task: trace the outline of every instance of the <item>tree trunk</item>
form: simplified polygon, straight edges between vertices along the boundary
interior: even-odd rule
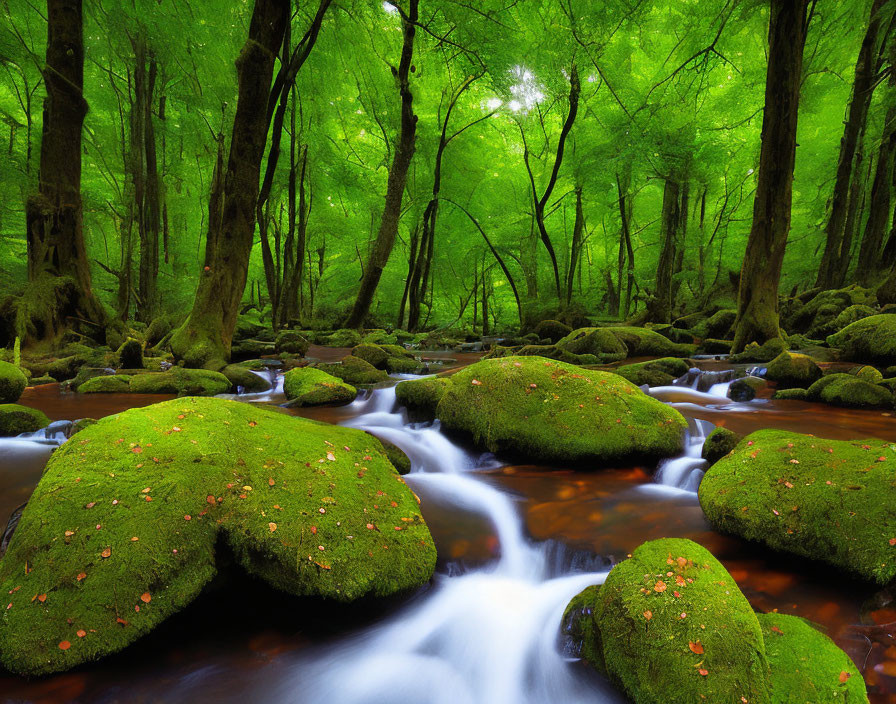
[[[759,171],[752,224],[741,272],[733,352],[740,352],[751,342],[763,343],[780,335],[778,305],[778,288],[791,219],[792,190],[803,54],[807,29],[807,9],[809,0],[772,0],[769,30],[769,61],[767,73]]]
[[[585,223],[582,198],[582,186],[576,186],[576,213],[573,231],[573,236],[570,251],[570,259],[567,273],[566,300],[567,307],[570,305],[572,297],[575,276],[577,269],[582,246]]]
[[[30,197],[26,204],[27,249],[29,285],[18,311],[17,329],[25,344],[58,338],[76,318],[93,324],[85,332],[102,340],[107,316],[92,291],[90,271],[83,236],[81,187],[81,144],[83,123],[88,107],[83,94],[83,64],[84,60],[82,4],[80,0],[47,0],[48,35],[45,66],[43,76],[47,94],[44,104],[38,193]],[[27,301],[36,305],[23,305]]]
[[[238,99],[221,201],[221,222],[210,221],[207,236],[205,266],[200,279],[192,310],[184,324],[172,337],[171,346],[176,356],[190,366],[222,367],[228,359],[240,301],[245,287],[255,227],[255,207],[259,189],[260,167],[268,131],[267,115],[259,107],[268,101],[275,60],[289,19],[290,3],[286,0],[256,0],[250,25],[248,38],[236,63],[238,76]]]
[[[882,19],[880,11],[887,0],[874,0],[868,25],[857,61],[851,98],[842,138],[829,218],[825,229],[826,242],[815,286],[827,289],[836,285],[838,265],[841,258],[849,255],[849,251],[843,248],[852,180],[859,177],[854,166],[861,134],[864,128],[873,93],[878,65],[877,40]]]
[[[149,52],[145,87],[142,93],[142,105],[138,105],[142,113],[142,130],[145,172],[142,211],[140,236],[139,294],[136,316],[139,321],[149,324],[155,316],[157,309],[157,284],[159,265],[159,246],[161,218],[159,177],[157,163],[156,143],[152,109],[158,69],[156,60],[153,54]]]
[[[648,320],[659,323],[671,323],[674,266],[675,266],[678,231],[680,227],[681,215],[682,188],[673,176],[665,180],[661,222],[661,243],[662,247],[658,261],[654,296],[648,304]]]
[[[345,324],[349,328],[361,328],[368,313],[383,271],[391,254],[398,231],[402,200],[406,184],[408,171],[415,152],[417,118],[413,110],[413,98],[409,78],[413,55],[419,0],[409,0],[409,12],[402,15],[403,44],[400,62],[396,75],[401,101],[401,125],[397,146],[389,173],[385,203],[378,232],[367,263],[356,300]]]

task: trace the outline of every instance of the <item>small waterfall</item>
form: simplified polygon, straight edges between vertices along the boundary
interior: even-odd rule
[[[697,419],[688,419],[688,428],[685,432],[684,453],[680,456],[664,460],[660,463],[654,476],[654,480],[657,485],[668,487],[692,493],[696,492],[703,477],[706,461],[701,458],[702,448],[708,434],[715,428],[714,424],[708,421]]]
[[[63,420],[52,422],[44,428],[33,432],[22,433],[11,440],[24,441],[57,447],[66,441],[70,436],[73,425],[73,421]]]

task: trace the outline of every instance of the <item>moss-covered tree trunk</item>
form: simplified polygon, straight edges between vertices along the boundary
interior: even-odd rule
[[[566,280],[566,303],[567,307],[571,304],[575,275],[578,269],[582,246],[585,226],[585,221],[583,207],[583,189],[581,185],[577,185],[575,189],[576,199],[576,212],[573,230],[573,235],[570,247],[570,254],[569,263]]]
[[[44,104],[38,192],[27,199],[26,208],[28,274],[29,284],[18,305],[16,330],[26,344],[54,340],[73,326],[83,333],[100,340],[105,338],[106,314],[92,291],[91,276],[83,236],[81,186],[81,146],[83,121],[89,108],[83,94],[83,74],[84,56],[82,4],[80,0],[47,0],[48,35],[45,66],[42,72],[46,89]]]
[[[673,281],[678,245],[678,233],[681,226],[682,208],[682,188],[677,179],[671,176],[665,180],[661,222],[661,233],[660,238],[662,247],[658,261],[654,296],[648,304],[648,320],[660,323],[671,323],[673,288]]]
[[[806,13],[809,0],[771,0],[771,13],[769,29],[769,61],[767,74],[759,171],[752,224],[741,272],[733,351],[738,352],[751,342],[761,343],[780,336],[778,305],[778,288],[791,219],[792,188],[796,149],[796,138],[803,56],[807,27]]]
[[[290,4],[287,0],[256,0],[251,19],[248,38],[236,62],[238,77],[238,99],[226,171],[219,199],[220,215],[210,218],[207,236],[205,261],[191,313],[171,339],[171,350],[189,366],[222,367],[228,360],[240,302],[246,282],[255,226],[255,208],[259,190],[260,167],[266,143],[269,122],[264,107],[268,103],[274,66],[289,18]]]
[[[401,101],[401,121],[397,146],[389,172],[385,202],[377,234],[367,261],[356,300],[345,324],[348,328],[360,328],[367,316],[384,269],[391,254],[398,231],[402,202],[408,173],[416,148],[416,138],[417,116],[414,112],[410,79],[418,14],[418,0],[409,0],[408,12],[401,11],[403,42],[399,67],[394,69]]]

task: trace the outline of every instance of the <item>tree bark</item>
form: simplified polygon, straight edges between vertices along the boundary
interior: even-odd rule
[[[675,177],[670,177],[665,180],[661,222],[661,238],[662,247],[658,261],[654,296],[648,304],[648,320],[659,323],[671,323],[673,288],[673,276],[677,257],[678,233],[681,226],[683,189]]]
[[[82,4],[80,0],[47,0],[48,34],[45,65],[43,74],[47,95],[44,102],[38,193],[30,196],[26,204],[27,249],[29,286],[23,301],[32,299],[37,307],[20,305],[17,327],[24,344],[56,339],[71,326],[73,318],[94,324],[87,334],[102,339],[107,316],[93,292],[83,233],[81,186],[81,146],[83,121],[89,108],[83,94],[83,66],[84,60]],[[54,301],[48,310],[45,305],[48,299]]]
[[[809,0],[771,0],[771,12],[769,28],[769,61],[767,73],[759,171],[752,224],[741,272],[733,352],[740,352],[751,342],[763,343],[780,336],[778,304],[778,288],[791,219],[792,188],[796,149],[796,140],[803,54],[807,29],[807,9]]]
[[[576,212],[573,230],[573,236],[570,251],[570,259],[567,273],[566,290],[566,303],[567,307],[571,304],[575,276],[579,261],[582,246],[585,223],[582,198],[582,186],[576,186]]]
[[[417,119],[413,109],[413,96],[409,79],[413,56],[419,0],[409,0],[409,11],[402,14],[403,43],[399,67],[395,71],[401,102],[401,123],[397,146],[389,172],[385,202],[377,235],[369,256],[356,300],[345,324],[349,328],[361,328],[367,316],[380,280],[394,245],[398,230],[403,196],[407,180],[407,174],[415,152]]]
[[[268,132],[267,114],[258,107],[268,102],[275,60],[289,19],[290,3],[286,0],[256,0],[250,25],[248,38],[236,63],[238,76],[238,99],[223,189],[219,222],[210,221],[207,235],[205,264],[199,283],[192,311],[183,325],[171,338],[172,351],[189,366],[222,367],[228,359],[240,301],[245,287],[255,226],[255,207],[259,190],[260,167]]]

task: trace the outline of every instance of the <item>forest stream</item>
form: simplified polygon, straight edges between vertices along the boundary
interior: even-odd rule
[[[724,426],[740,433],[774,427],[834,439],[878,438],[896,441],[896,421],[890,412],[849,410],[759,397],[748,402],[733,402],[726,396],[733,366],[709,361],[671,386],[651,388],[648,393],[678,409],[689,421],[682,454],[653,466],[632,466],[586,471],[505,462],[456,443],[435,423],[411,423],[396,400],[394,384],[364,393],[350,405],[289,411],[314,419],[363,429],[402,448],[413,464],[406,483],[418,494],[440,558],[433,582],[402,602],[340,606],[296,600],[234,570],[185,611],[121,653],[67,673],[30,681],[0,673],[3,702],[67,702],[246,701],[360,704],[385,704],[395,701],[462,704],[626,701],[617,691],[571,654],[560,625],[566,603],[586,586],[602,582],[610,568],[644,541],[661,537],[687,537],[708,547],[729,571],[756,610],[799,615],[821,625],[862,671],[872,703],[896,702],[896,652],[885,630],[872,627],[896,621],[896,607],[873,587],[826,568],[715,532],[703,516],[695,492],[704,471],[699,449],[712,426]],[[64,439],[65,423],[56,423],[27,437],[0,439],[0,514],[8,515],[30,495],[52,450]],[[102,416],[162,400],[158,395],[111,394],[75,395],[51,385],[27,390],[22,401],[45,412],[53,421]],[[237,395],[245,402],[283,403],[281,375],[270,392]],[[478,355],[466,354],[460,362],[473,362]]]

